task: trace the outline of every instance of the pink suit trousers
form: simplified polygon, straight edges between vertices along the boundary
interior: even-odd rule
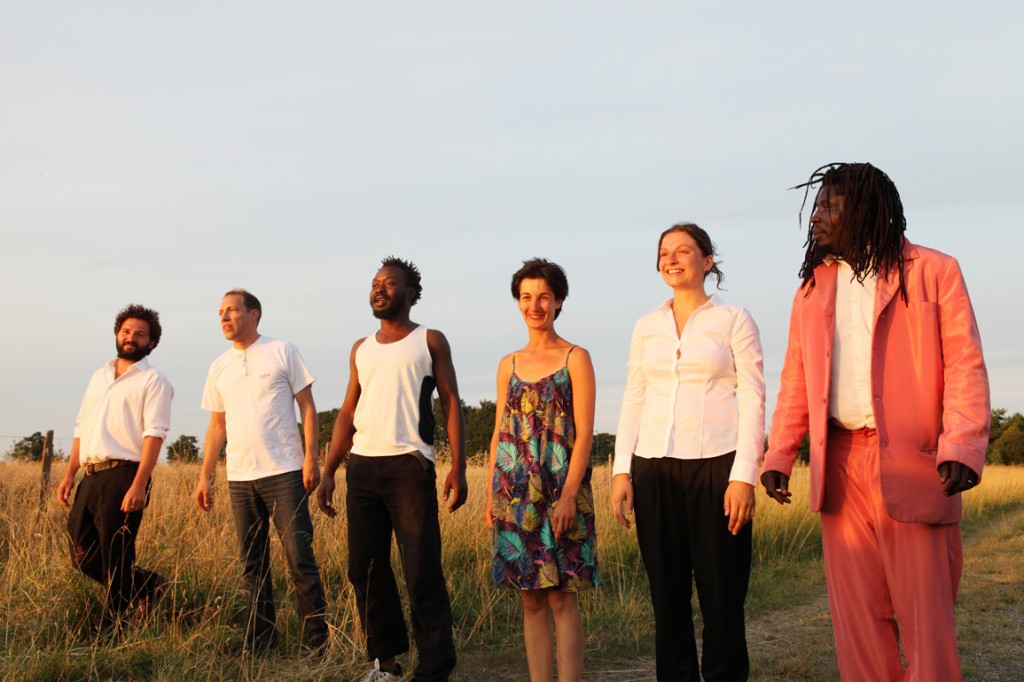
[[[828,436],[825,494],[821,511],[825,567],[841,678],[846,682],[875,682],[905,680],[909,682],[954,682],[962,679],[954,619],[954,606],[962,568],[962,547],[958,523],[937,524],[896,522],[887,511],[881,488],[878,438],[875,429],[848,431],[830,425]],[[905,674],[900,657],[900,640],[907,665]]]

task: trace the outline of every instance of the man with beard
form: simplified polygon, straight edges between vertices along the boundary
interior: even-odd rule
[[[84,467],[85,474],[75,494],[68,521],[73,563],[77,569],[106,588],[103,614],[97,628],[98,634],[119,623],[131,605],[153,606],[163,592],[167,581],[160,575],[135,566],[135,544],[144,511],[149,502],[150,478],[169,428],[173,388],[165,376],[149,364],[147,357],[160,341],[162,331],[157,311],[133,304],[118,312],[114,326],[117,357],[98,369],[91,377],[77,417],[73,443],[66,472],[56,491],[57,501],[67,510],[77,471]]]
[[[209,511],[214,503],[213,484],[218,456],[227,442],[226,469],[232,512],[243,564],[243,583],[249,603],[242,651],[254,654],[263,653],[276,645],[276,617],[269,552],[269,521],[273,519],[295,588],[303,642],[313,653],[321,653],[327,644],[326,603],[319,568],[312,549],[313,532],[307,498],[319,484],[318,443],[318,420],[311,387],[314,379],[293,344],[261,335],[257,330],[262,316],[261,302],[244,288],[227,291],[218,310],[222,331],[233,346],[212,362],[204,389],[201,407],[212,412],[205,440],[202,471],[193,496],[200,510]],[[299,403],[305,440],[305,451],[295,420],[295,403]]]
[[[386,682],[400,679],[402,672],[395,657],[409,650],[407,631],[390,558],[392,532],[398,543],[412,614],[413,634],[419,658],[414,677],[419,682],[447,680],[456,663],[451,608],[442,567],[435,466],[434,427],[431,396],[436,385],[444,415],[452,462],[443,489],[450,513],[462,506],[467,494],[463,416],[449,344],[442,333],[410,321],[410,309],[421,297],[420,273],[412,263],[390,256],[384,260],[371,285],[370,302],[374,316],[380,320],[379,331],[355,342],[350,355],[350,377],[345,398],[336,420],[321,487],[317,494],[319,508],[333,518],[337,513],[333,505],[334,475],[346,454],[349,578],[354,588],[369,659],[375,662],[363,682]]]
[[[823,165],[801,187],[819,187],[809,225],[801,285],[793,299],[788,346],[761,479],[769,496],[781,504],[790,502],[789,477],[802,438],[810,434],[810,499],[812,511],[820,511],[826,576],[840,673],[843,680],[961,680],[953,609],[963,563],[960,529],[961,493],[979,484],[991,425],[988,380],[977,324],[958,261],[948,255],[911,243],[905,237],[906,221],[898,190],[886,174],[867,163]],[[904,676],[901,649],[907,666]]]

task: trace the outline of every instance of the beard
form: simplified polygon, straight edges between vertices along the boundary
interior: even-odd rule
[[[400,307],[393,305],[391,305],[383,309],[374,309],[373,314],[375,318],[383,320],[391,320],[396,318],[400,312]]]
[[[153,348],[137,346],[136,344],[127,344],[121,345],[115,344],[117,349],[117,357],[121,359],[127,360],[132,362],[136,362],[148,356]],[[130,345],[131,349],[127,348]]]
[[[379,309],[374,307],[372,311],[375,318],[383,320],[391,320],[396,318],[401,312],[402,306],[399,300],[389,298],[387,307]]]

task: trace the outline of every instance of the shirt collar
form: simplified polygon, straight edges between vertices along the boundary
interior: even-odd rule
[[[122,376],[131,372],[138,371],[143,371],[149,369],[151,366],[148,360],[148,357],[144,357],[127,368]],[[112,374],[116,372],[116,358],[109,361],[106,366],[109,372]]]
[[[697,309],[698,311],[712,306],[721,307],[726,303],[724,301],[716,292],[710,296],[708,301]],[[659,310],[671,313],[672,309],[673,299],[670,298],[658,307]]]

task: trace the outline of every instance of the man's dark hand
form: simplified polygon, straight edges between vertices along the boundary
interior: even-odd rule
[[[974,487],[978,484],[979,477],[974,471],[962,463],[954,461],[947,461],[939,464],[938,469],[940,481],[944,486],[944,495],[949,496],[966,491]]]
[[[465,470],[453,467],[447,476],[445,481],[443,495],[444,500],[448,502],[448,511],[453,512],[460,508],[466,501],[468,493],[468,488]]]
[[[787,504],[791,502],[791,493],[788,488],[789,476],[778,471],[770,470],[762,473],[760,480],[764,486],[768,496],[776,501],[780,504]]]

